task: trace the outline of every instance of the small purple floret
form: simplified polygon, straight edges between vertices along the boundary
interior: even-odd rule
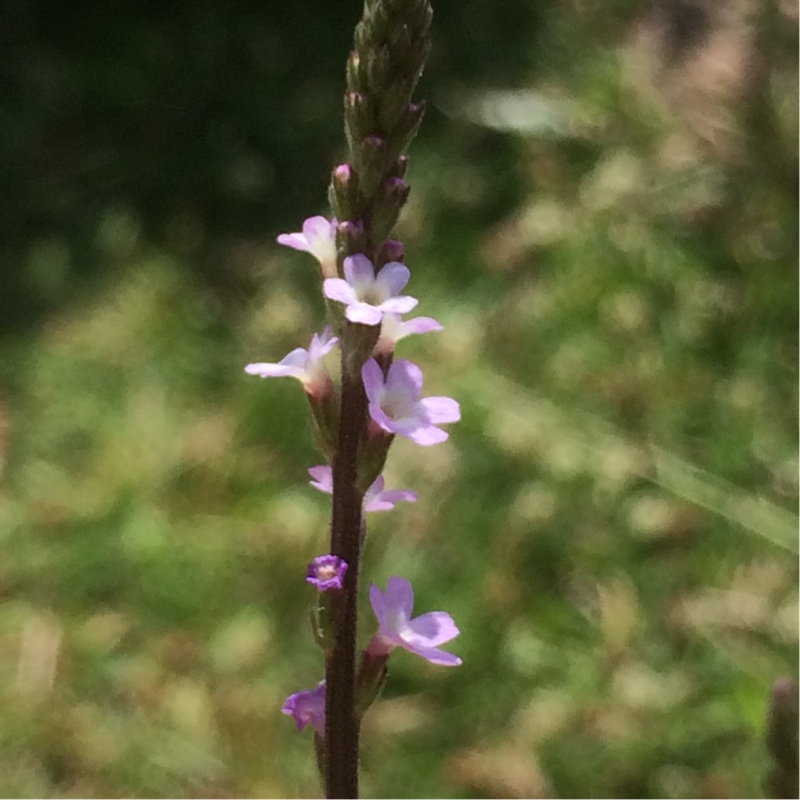
[[[393,362],[385,379],[382,371],[376,360],[371,358],[362,366],[362,377],[369,404],[369,412],[373,421],[385,431],[404,436],[421,445],[428,446],[443,442],[449,435],[437,425],[454,422],[460,420],[460,406],[454,399],[446,397],[431,397],[420,399],[423,380],[422,372],[418,366],[404,359]]]
[[[301,251],[308,252],[316,258],[321,265],[323,277],[328,278],[337,275],[337,258],[335,238],[336,234],[336,220],[329,222],[325,217],[315,216],[304,220],[302,232],[278,235],[277,240],[279,244]]]
[[[411,311],[417,304],[417,299],[413,297],[398,295],[410,279],[410,272],[404,264],[397,262],[389,262],[382,267],[376,276],[372,262],[363,253],[346,257],[343,264],[345,279],[337,278],[329,278],[324,281],[323,288],[325,296],[346,306],[345,316],[352,322],[372,326],[379,324],[385,313],[393,313],[402,314]]]
[[[254,363],[246,365],[245,370],[248,374],[264,378],[271,377],[293,377],[302,383],[307,393],[314,395],[322,395],[331,387],[331,380],[323,363],[323,359],[339,341],[333,334],[331,326],[327,326],[321,334],[314,334],[308,350],[301,348],[294,349],[278,363]]]
[[[310,723],[318,735],[324,736],[325,724],[325,681],[321,681],[314,690],[305,690],[290,695],[285,702],[281,712],[294,718],[298,731],[301,731]]]
[[[370,602],[379,624],[379,630],[370,642],[366,652],[375,657],[389,654],[394,647],[400,647],[425,659],[431,663],[444,666],[459,666],[462,662],[460,658],[451,653],[441,650],[438,646],[451,640],[459,635],[459,630],[450,615],[445,612],[429,612],[411,620],[414,601],[413,588],[408,580],[396,576],[390,578],[384,593],[374,583],[369,590]]]
[[[395,504],[402,501],[411,502],[416,502],[418,493],[408,490],[384,490],[384,477],[380,475],[371,485],[364,494],[363,507],[365,512],[386,511],[393,509]],[[333,490],[332,469],[327,464],[309,468],[308,472],[314,480],[310,481],[311,486],[325,493],[332,494]]]
[[[306,581],[317,587],[322,592],[342,589],[343,581],[348,569],[348,563],[335,555],[324,555],[314,559],[308,566]]]

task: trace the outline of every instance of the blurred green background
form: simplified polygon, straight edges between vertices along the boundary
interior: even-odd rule
[[[400,440],[390,454],[386,484],[420,491],[419,503],[372,517],[364,582],[404,574],[416,585],[418,611],[447,609],[463,631],[453,646],[465,665],[448,671],[398,652],[384,697],[364,722],[362,792],[374,797],[758,797],[769,762],[762,741],[768,691],[775,677],[797,674],[797,7],[787,0],[547,0],[435,1],[434,52],[419,92],[431,105],[410,159],[411,198],[400,227],[420,312],[442,320],[445,331],[404,341],[399,351],[423,365],[427,393],[455,396],[464,416],[446,444],[423,450]],[[258,381],[242,372],[248,361],[276,361],[322,327],[324,315],[314,260],[276,245],[274,237],[323,212],[329,169],[342,155],[341,92],[359,2],[171,2],[6,0],[0,13],[0,332],[0,538],[0,796],[302,797],[319,795],[309,736],[279,713],[285,696],[319,681],[322,664],[306,623],[314,592],[303,581],[306,563],[325,548],[329,499],[308,488],[306,469],[316,463],[301,390],[293,381]],[[363,638],[374,630],[365,606]]]

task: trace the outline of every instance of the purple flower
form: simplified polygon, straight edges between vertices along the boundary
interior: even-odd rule
[[[364,494],[363,503],[364,511],[370,512],[375,511],[387,511],[392,509],[396,503],[401,501],[416,502],[417,498],[417,493],[407,490],[384,490],[384,479],[381,474],[371,485]],[[331,494],[333,490],[332,471],[329,465],[320,465],[308,469],[309,474],[315,479],[310,482],[311,486],[323,492]]]
[[[374,511],[387,511],[394,508],[395,503],[402,501],[411,502],[416,502],[417,498],[417,493],[409,490],[384,490],[384,478],[380,474],[367,490],[364,496],[364,510],[369,512]]]
[[[253,363],[246,366],[245,371],[249,374],[259,376],[263,378],[288,376],[298,379],[303,385],[308,394],[319,396],[326,394],[331,387],[331,380],[322,362],[325,355],[331,351],[338,341],[338,337],[332,336],[332,326],[327,326],[321,335],[314,334],[309,349],[297,348],[291,352],[278,363]]]
[[[420,445],[427,446],[445,441],[449,437],[446,432],[437,427],[438,424],[454,422],[460,420],[460,407],[456,401],[447,397],[429,397],[420,400],[423,378],[421,368],[407,360],[396,360],[391,366],[385,381],[381,368],[372,357],[362,366],[362,377],[369,404],[369,412],[373,421],[385,431],[405,436]]]
[[[316,558],[308,566],[306,581],[316,586],[322,592],[330,590],[341,590],[344,577],[348,569],[348,563],[335,555],[324,555]]]
[[[343,303],[346,307],[345,316],[352,322],[372,326],[380,323],[384,313],[407,313],[416,306],[418,301],[414,297],[398,295],[410,278],[410,272],[406,266],[399,262],[390,262],[384,265],[376,276],[372,262],[364,254],[355,254],[344,259],[344,268],[345,280],[337,277],[325,279],[323,286],[325,296],[332,300]]]
[[[302,232],[282,234],[277,237],[278,243],[300,251],[308,252],[314,256],[321,265],[323,278],[337,277],[336,229],[336,220],[329,222],[325,217],[315,216],[304,220]]]
[[[324,736],[325,724],[325,681],[321,681],[314,690],[306,690],[290,695],[285,702],[281,712],[294,718],[299,732],[310,722],[318,735]]]
[[[414,598],[412,586],[405,578],[395,576],[390,578],[385,593],[373,584],[369,591],[370,602],[379,624],[379,631],[371,640],[367,649],[370,656],[377,657],[388,654],[397,646],[424,658],[431,663],[444,666],[459,666],[462,662],[460,658],[450,653],[440,650],[438,646],[458,636],[459,630],[450,615],[445,612],[429,612],[411,620]]]
[[[383,317],[379,339],[375,349],[375,353],[393,354],[397,342],[410,335],[442,330],[443,326],[436,320],[430,317],[416,317],[403,322],[399,314],[386,313]]]

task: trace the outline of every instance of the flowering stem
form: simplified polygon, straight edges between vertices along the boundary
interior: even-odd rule
[[[363,525],[363,488],[359,488],[359,452],[367,437],[367,400],[360,370],[377,344],[383,312],[407,313],[417,300],[395,296],[385,298],[373,309],[358,296],[352,284],[363,283],[398,218],[410,190],[404,179],[407,162],[405,151],[421,121],[425,106],[410,101],[429,51],[432,11],[428,0],[365,0],[363,15],[355,30],[354,45],[346,66],[345,129],[349,152],[348,162],[334,170],[329,194],[337,226],[337,273],[353,279],[351,284],[339,278],[325,279],[325,296],[348,305],[341,335],[342,365],[338,443],[333,460],[333,499],[330,552],[348,563],[348,573],[332,601],[334,643],[326,658],[325,750],[325,787],[327,798],[358,798],[359,744],[359,716],[356,699],[357,598]],[[383,260],[377,265],[385,271],[383,282],[401,288],[409,278],[405,266]],[[378,477],[370,474],[366,484]]]
[[[359,719],[356,709],[355,680],[357,633],[357,606],[362,520],[362,495],[357,486],[359,441],[366,424],[367,403],[359,373],[346,370],[342,365],[341,408],[338,449],[333,466],[333,500],[331,534],[331,552],[345,560],[349,567],[341,592],[336,593],[335,619],[337,634],[326,664],[326,729],[325,788],[327,798],[358,798]]]

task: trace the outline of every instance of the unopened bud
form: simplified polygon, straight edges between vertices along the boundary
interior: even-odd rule
[[[387,148],[386,141],[381,137],[375,134],[370,134],[362,139],[357,149],[357,170],[361,183],[362,194],[366,197],[372,197],[376,192],[385,173],[385,165],[387,161]]]
[[[383,182],[377,195],[372,219],[373,235],[379,240],[384,237],[388,236],[396,223],[400,213],[408,198],[410,191],[410,185],[402,178],[390,177]]]
[[[345,220],[337,225],[337,249],[346,256],[364,252],[367,246],[367,237],[362,220]]]
[[[394,239],[387,239],[382,243],[378,249],[375,261],[375,266],[377,270],[388,262],[403,262],[404,258],[404,246],[401,241]]]
[[[350,164],[344,163],[334,169],[329,190],[329,200],[337,219],[349,219],[355,216],[357,212],[358,191],[356,176]]]

